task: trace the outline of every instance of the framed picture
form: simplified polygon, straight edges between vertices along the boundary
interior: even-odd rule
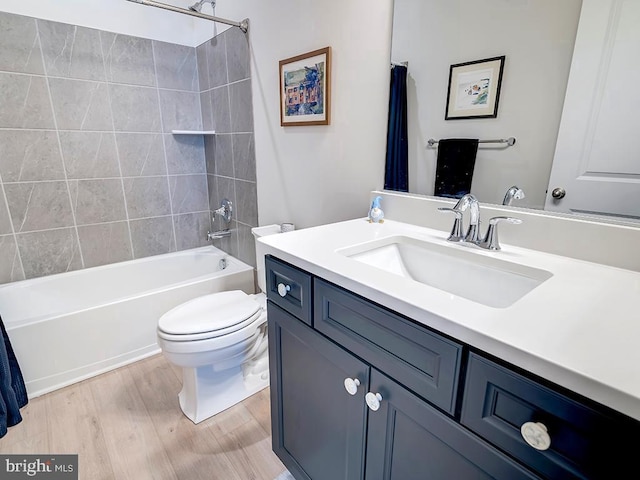
[[[280,87],[280,110],[281,126],[322,125],[328,125],[330,121],[330,105],[331,51],[330,47],[324,48],[283,60],[279,61]]]
[[[484,118],[497,118],[497,113],[505,56],[500,56],[486,59],[451,65],[450,70],[445,120]]]

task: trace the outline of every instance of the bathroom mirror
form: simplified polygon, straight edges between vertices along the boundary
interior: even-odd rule
[[[409,158],[409,192],[433,196],[437,146],[428,146],[429,139],[458,138],[499,139],[516,138],[516,145],[482,144],[478,147],[471,191],[481,202],[501,204],[508,189],[515,184],[525,192],[525,198],[513,201],[512,206],[543,209],[562,210],[554,208],[555,202],[547,192],[557,146],[559,151],[577,137],[565,124],[572,115],[579,124],[581,116],[590,115],[567,89],[582,8],[603,9],[594,15],[603,18],[604,24],[618,22],[624,27],[625,18],[640,14],[640,8],[625,0],[583,0],[543,0],[394,0],[391,64],[408,63],[407,85]],[[450,65],[502,55],[506,57],[497,118],[445,120],[445,108]],[[594,118],[602,132],[616,132],[615,122],[634,123],[639,128],[637,109],[634,115],[608,115],[606,128],[600,126],[606,117]],[[639,166],[628,169],[633,187],[627,194],[640,202]],[[563,210],[586,213],[608,212],[607,208],[592,205],[583,212],[577,209]],[[637,56],[632,54],[624,60],[623,68],[640,69],[630,64]],[[624,215],[640,217],[640,207]],[[609,56],[614,70],[618,50]],[[603,152],[612,146],[602,142],[600,147]],[[591,76],[595,85],[599,72],[595,70]],[[610,92],[600,85],[605,98]],[[596,128],[585,121],[585,128]],[[575,85],[575,72],[570,81]],[[608,29],[602,36],[612,35]],[[638,45],[637,37],[632,43]]]

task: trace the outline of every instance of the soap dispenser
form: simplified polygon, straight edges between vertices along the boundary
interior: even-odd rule
[[[368,219],[370,223],[383,223],[384,213],[380,206],[380,202],[383,198],[381,196],[377,196],[373,199],[368,215]]]

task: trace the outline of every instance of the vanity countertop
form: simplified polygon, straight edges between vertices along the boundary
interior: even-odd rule
[[[448,234],[442,231],[390,220],[380,224],[369,223],[366,219],[357,219],[259,238],[267,252],[423,324],[639,420],[640,414],[640,273],[623,269],[503,244],[502,250],[495,252],[445,241]],[[343,248],[396,235],[412,237],[456,249],[472,250],[474,254],[487,256],[550,272],[554,275],[508,307],[496,308],[480,304],[357,261],[337,252]]]

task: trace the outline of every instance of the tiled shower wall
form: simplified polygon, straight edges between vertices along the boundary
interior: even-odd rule
[[[202,128],[200,90],[198,67],[193,48],[0,12],[0,250],[0,283],[14,281],[206,245],[206,230],[211,229],[207,164],[215,171],[214,150],[206,162],[203,136],[171,135],[171,129],[198,130]],[[230,251],[237,255],[239,235]]]
[[[254,239],[250,229],[258,224],[255,156],[250,71],[250,54],[247,36],[238,28],[231,28],[196,48],[199,77],[203,125],[205,130],[215,130],[216,135],[205,137],[205,147],[210,206],[212,212],[220,207],[222,199],[226,198],[233,202],[234,208],[231,237],[215,241],[215,245],[250,265],[256,265]],[[214,231],[221,227],[221,221],[218,217],[213,224]]]

